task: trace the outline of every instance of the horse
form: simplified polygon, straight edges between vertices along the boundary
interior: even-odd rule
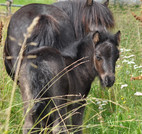
[[[46,45],[46,46],[50,46],[54,48],[57,48],[60,52],[64,48],[69,45],[69,43],[79,39],[83,37],[90,32],[93,31],[97,30],[102,29],[105,31],[109,28],[113,28],[114,24],[114,21],[113,16],[111,12],[108,7],[107,8],[109,2],[108,0],[103,4],[102,4],[88,0],[76,0],[78,1],[73,0],[73,1],[54,3],[53,5],[37,4],[31,4],[23,7],[16,12],[12,17],[9,24],[7,33],[7,37],[5,42],[4,51],[4,59],[6,70],[9,76],[13,79],[14,79],[18,57],[21,47],[21,46],[24,41],[25,37],[25,33],[27,33],[27,29],[32,22],[36,17],[40,17],[40,18],[36,26],[35,26],[31,35],[28,39],[27,41],[27,45],[25,53],[29,52],[29,51],[40,47]],[[37,45],[32,45],[34,44],[39,44]]]
[[[98,29],[98,27],[100,27],[105,30],[108,29],[112,29],[115,25],[115,24],[112,12],[110,10],[108,7],[109,3],[109,0],[107,0],[102,4],[97,2],[93,0],[70,0],[66,1],[60,1],[53,4],[54,5],[59,8],[63,10],[69,17],[74,28],[75,32],[76,38],[79,38],[78,39],[84,36],[91,31],[99,30]]]
[[[57,133],[65,134],[70,132],[70,131],[76,134],[81,134],[82,132],[83,115],[86,103],[85,99],[90,91],[91,84],[96,77],[99,77],[101,85],[104,87],[110,87],[114,84],[115,80],[115,66],[116,62],[119,57],[119,52],[118,48],[120,40],[120,30],[116,34],[112,34],[108,32],[100,31],[96,31],[88,34],[83,38],[72,43],[61,51],[55,48],[47,46],[46,45],[30,51],[24,55],[24,58],[21,67],[19,75],[19,83],[24,103],[25,119],[25,123],[23,127],[23,133],[26,134],[29,132],[34,133],[44,132],[56,134]],[[35,55],[37,58],[27,58],[31,55]]]
[[[30,50],[35,49],[41,47],[45,45],[50,46],[59,50],[60,50],[66,46],[70,43],[76,40],[73,28],[70,21],[69,17],[63,11],[56,7],[52,5],[38,4],[31,4],[23,7],[14,14],[11,19],[8,28],[7,37],[5,42],[4,51],[4,59],[7,73],[14,79],[16,67],[16,63],[20,50],[25,38],[25,36],[24,36],[27,32],[28,27],[31,25],[35,18],[39,17],[38,21],[36,25],[33,29],[30,37],[27,39],[26,44],[26,50],[23,52],[26,53],[30,51]],[[59,45],[57,47],[56,43],[57,44]]]

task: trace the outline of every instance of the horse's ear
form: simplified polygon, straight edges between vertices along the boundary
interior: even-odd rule
[[[117,40],[117,45],[119,45],[121,36],[121,32],[119,31],[115,34],[116,42]]]
[[[106,0],[104,3],[104,4],[107,8],[109,4],[109,0]]]
[[[97,30],[93,35],[93,38],[92,36],[94,44],[98,43],[100,39],[100,34]]]
[[[88,6],[91,6],[93,4],[93,0],[87,0],[87,2],[86,2]]]

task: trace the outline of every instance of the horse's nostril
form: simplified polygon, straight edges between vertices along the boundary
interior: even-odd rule
[[[114,84],[115,80],[115,77],[113,76],[106,76],[104,80],[104,83],[106,87],[110,87]]]
[[[107,84],[109,80],[109,77],[107,75],[105,78],[105,84]]]

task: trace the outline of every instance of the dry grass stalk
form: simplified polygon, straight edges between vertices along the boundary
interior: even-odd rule
[[[25,38],[22,44],[19,54],[17,65],[15,76],[14,80],[13,87],[10,100],[8,109],[7,110],[7,115],[5,127],[5,133],[8,133],[9,127],[9,123],[11,112],[12,105],[15,92],[16,88],[19,75],[20,67],[22,62],[23,56],[23,54],[25,50],[26,46],[26,42],[28,38],[29,36],[30,38],[33,29],[36,24],[38,23],[39,17],[36,17],[31,24],[27,29],[27,33],[25,34]]]
[[[2,32],[3,26],[4,26],[2,22],[0,24],[0,43],[1,45],[2,37]]]
[[[141,76],[133,77],[131,77],[131,80],[142,80],[142,74]]]
[[[142,10],[141,11],[141,15],[139,16],[138,16],[134,13],[132,11],[132,15],[136,18],[135,19],[141,22],[142,24]],[[142,74],[141,76],[133,77],[131,77],[131,80],[142,80]],[[142,5],[141,4],[141,9],[142,9]],[[142,0],[141,1],[142,3]]]
[[[136,14],[132,12],[132,14],[135,18],[137,20],[141,22],[142,22],[142,13],[141,11],[141,16],[137,16]]]
[[[132,14],[136,20],[140,21],[142,23],[142,4],[141,7],[141,15],[139,16],[136,15],[136,14],[132,12]],[[141,1],[142,3],[142,0]]]

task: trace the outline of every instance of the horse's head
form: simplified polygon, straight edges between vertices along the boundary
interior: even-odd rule
[[[107,0],[102,4],[93,0],[86,0],[86,3],[83,9],[82,14],[82,24],[84,28],[85,33],[90,33],[88,32],[96,30],[96,28],[100,27],[104,29],[113,28],[115,24],[113,15],[109,8],[108,9],[109,1],[110,0]]]
[[[115,66],[116,62],[119,57],[119,51],[117,47],[118,47],[120,40],[120,31],[113,35],[108,34],[110,33],[102,33],[97,31],[93,34],[94,50],[94,55],[93,59],[94,61],[95,69],[97,72],[100,79],[101,83],[103,87],[110,87],[114,84],[115,80]]]

